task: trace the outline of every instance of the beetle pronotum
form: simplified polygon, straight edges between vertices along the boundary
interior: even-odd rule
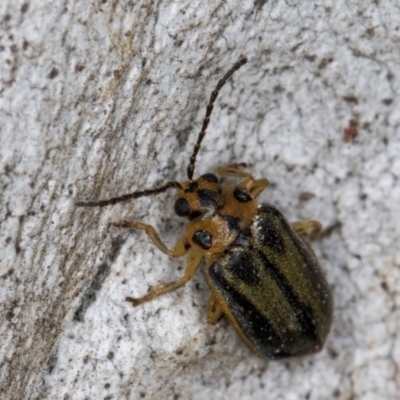
[[[134,307],[182,287],[193,277],[204,257],[206,264],[206,277],[211,293],[207,308],[207,322],[213,325],[225,314],[244,342],[258,355],[276,359],[313,353],[320,350],[329,331],[332,318],[332,296],[323,273],[311,248],[305,240],[304,234],[321,231],[321,224],[316,221],[303,221],[290,224],[275,207],[265,204],[257,205],[256,198],[268,185],[268,179],[256,179],[243,169],[246,164],[235,164],[225,167],[219,167],[216,172],[219,176],[240,179],[236,184],[222,184],[215,174],[207,173],[193,180],[196,158],[208,126],[214,103],[220,90],[233,73],[248,61],[242,57],[219,81],[211,95],[201,129],[187,168],[188,180],[182,183],[171,181],[158,188],[144,190],[105,200],[75,203],[79,207],[101,207],[161,193],[170,188],[176,189],[175,213],[179,216],[188,218],[184,234],[172,249],[166,248],[153,226],[138,221],[132,222],[124,220],[112,224],[116,227],[143,230],[162,252],[174,258],[188,255],[184,275],[176,281],[157,285],[141,298],[126,298]]]

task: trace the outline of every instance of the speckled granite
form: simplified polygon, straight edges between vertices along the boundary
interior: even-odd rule
[[[226,1],[29,1],[3,0],[0,5],[0,183],[1,187],[0,268],[0,397],[6,399],[255,399],[354,399],[398,399],[400,390],[399,304],[400,300],[400,96],[400,11],[397,1],[374,2]],[[141,232],[128,232],[108,226],[121,218],[144,220],[155,225],[168,245],[172,245],[183,229],[182,220],[173,214],[173,193],[104,209],[75,209],[76,199],[99,199],[185,177],[185,167],[201,123],[207,99],[216,82],[241,54],[250,60],[224,88],[216,104],[208,135],[198,158],[197,173],[212,172],[217,165],[246,161],[255,177],[267,177],[273,184],[260,198],[279,207],[291,221],[314,218],[326,225],[342,223],[330,236],[314,244],[335,296],[335,320],[324,350],[317,355],[287,362],[269,362],[256,358],[244,346],[226,320],[213,327],[205,323],[205,309],[209,292],[201,272],[183,289],[133,309],[124,297],[142,295],[154,284],[179,278],[185,261],[165,258]],[[351,119],[358,120],[358,138],[345,144],[344,131]]]

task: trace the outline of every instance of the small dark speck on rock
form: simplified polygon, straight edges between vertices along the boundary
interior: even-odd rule
[[[338,357],[338,353],[335,349],[331,348],[328,348],[328,352],[331,358],[334,359]]]
[[[57,68],[53,67],[48,76],[50,79],[54,79],[57,75],[58,77],[59,72]]]
[[[301,192],[299,196],[299,199],[302,201],[307,201],[313,198],[314,196],[315,198],[315,194],[310,192]]]
[[[349,96],[344,96],[343,99],[347,102],[355,104],[358,104],[358,98],[353,95],[347,95]]]

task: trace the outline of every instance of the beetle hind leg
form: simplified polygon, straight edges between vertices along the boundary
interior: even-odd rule
[[[134,306],[138,305],[151,300],[164,294],[174,291],[179,288],[185,285],[188,281],[192,279],[198,267],[199,267],[202,256],[201,252],[192,251],[189,255],[187,260],[187,264],[185,269],[184,274],[181,278],[175,281],[167,283],[162,283],[153,287],[147,294],[139,298],[126,297],[126,301],[129,301]]]
[[[311,240],[315,240],[319,239],[322,231],[322,226],[320,222],[313,220],[307,220],[305,221],[295,222],[291,224],[292,228],[298,233],[301,235],[306,234],[309,238]]]
[[[207,313],[206,317],[207,319],[207,323],[211,325],[215,325],[223,316],[223,311],[220,305],[214,295],[212,294],[209,299],[208,301],[207,308]]]

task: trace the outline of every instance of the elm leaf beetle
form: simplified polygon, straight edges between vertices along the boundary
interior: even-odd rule
[[[248,61],[242,57],[220,80],[211,94],[201,129],[187,168],[187,180],[183,182],[171,181],[158,188],[142,190],[105,200],[75,203],[80,207],[101,207],[161,193],[171,188],[176,190],[175,213],[187,219],[184,233],[172,249],[166,247],[153,226],[139,221],[132,222],[125,220],[113,223],[112,226],[144,231],[156,246],[164,253],[173,258],[187,256],[186,267],[181,278],[173,282],[159,284],[140,298],[126,298],[134,307],[177,289],[191,280],[204,258],[206,263],[205,274],[211,293],[207,308],[207,322],[214,325],[222,316],[226,316],[247,346],[259,356],[276,359],[305,355],[319,351],[322,347],[331,326],[333,302],[332,295],[325,277],[313,252],[305,237],[308,233],[315,235],[321,231],[321,223],[312,220],[289,223],[278,209],[269,204],[257,204],[257,198],[269,183],[266,178],[256,179],[244,169],[246,164],[234,164],[216,169],[217,174],[207,173],[195,179],[193,177],[197,155],[208,126],[215,101],[222,87],[233,74]],[[238,183],[234,184],[223,184],[218,177],[232,177]]]

